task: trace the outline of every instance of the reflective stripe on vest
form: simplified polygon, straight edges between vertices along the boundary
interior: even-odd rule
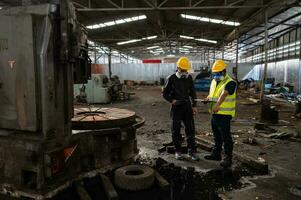
[[[234,108],[220,108],[220,111],[234,111],[236,109]]]
[[[233,102],[237,100],[234,98],[227,98],[223,101],[226,102]],[[218,98],[209,98],[209,101],[217,102],[218,100]]]
[[[215,80],[213,79],[211,83],[209,95],[208,97],[210,102],[209,107],[209,112],[212,113],[212,110],[215,104],[218,100],[228,82],[233,81],[233,79],[227,74],[226,73],[225,79],[218,84],[217,84]],[[236,90],[232,95],[228,95],[221,105],[219,111],[215,114],[230,115],[233,117],[235,116],[236,98]]]

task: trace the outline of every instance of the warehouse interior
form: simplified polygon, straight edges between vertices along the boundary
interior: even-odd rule
[[[119,199],[182,200],[255,200],[301,200],[301,0],[0,0],[0,123],[0,199],[69,200]],[[215,137],[212,126],[212,114],[208,112],[210,103],[204,103],[214,80],[213,66],[218,59],[226,63],[226,72],[236,83],[236,115],[231,120],[231,135],[234,145],[232,166],[225,168],[219,162],[205,159],[206,155],[214,150]],[[177,150],[172,137],[172,109],[174,105],[164,99],[163,93],[171,75],[179,71],[179,60],[184,57],[189,59],[189,72],[196,95],[196,110],[192,119],[198,160],[190,160],[189,143],[185,141],[185,124],[180,125],[183,140],[181,148],[183,159],[176,159]]]

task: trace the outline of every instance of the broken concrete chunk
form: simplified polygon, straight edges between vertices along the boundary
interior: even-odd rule
[[[253,145],[257,145],[258,143],[256,139],[254,138],[249,137],[245,139],[244,138],[243,143]]]
[[[258,161],[262,163],[265,163],[266,162],[264,158],[260,157],[258,157]]]

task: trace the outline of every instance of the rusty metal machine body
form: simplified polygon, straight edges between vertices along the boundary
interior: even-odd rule
[[[13,7],[0,10],[0,121],[0,193],[18,197],[27,197],[35,199],[44,199],[52,197],[81,175],[101,168],[105,168],[109,165],[118,165],[134,156],[136,152],[135,148],[135,121],[130,121],[126,126],[104,129],[100,127],[89,131],[83,130],[72,132],[72,118],[74,114],[73,103],[73,83],[86,83],[89,77],[90,65],[87,49],[87,39],[85,31],[76,19],[75,10],[68,0],[54,0],[54,3]],[[124,153],[129,150],[120,144],[131,137],[130,152]],[[116,140],[121,142],[116,144]]]

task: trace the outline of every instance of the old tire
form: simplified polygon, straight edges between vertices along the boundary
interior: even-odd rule
[[[130,191],[137,191],[147,189],[151,187],[154,183],[155,179],[155,173],[153,169],[149,167],[140,165],[129,165],[120,168],[115,171],[115,175],[114,179],[115,185],[121,189],[127,190]]]

